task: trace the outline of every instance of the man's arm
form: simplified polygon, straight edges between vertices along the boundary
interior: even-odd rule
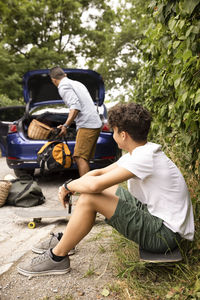
[[[65,123],[65,124],[58,126],[58,128],[61,128],[61,131],[59,135],[65,135],[67,130],[67,126],[70,126],[73,121],[74,121],[81,109],[81,107],[80,102],[78,97],[69,83],[64,85],[60,85],[62,86],[58,89],[60,95],[62,98],[64,102],[69,108],[69,112],[68,117]]]
[[[71,109],[69,112],[68,117],[66,121],[63,125],[60,125],[57,127],[61,129],[61,133],[60,131],[59,135],[66,135],[67,129],[75,119],[77,116],[79,112],[79,110],[75,109]]]

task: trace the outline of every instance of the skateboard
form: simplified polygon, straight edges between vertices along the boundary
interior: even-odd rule
[[[41,222],[42,218],[60,218],[64,217],[66,218],[71,216],[71,213],[68,212],[67,209],[57,210],[38,210],[32,211],[29,209],[19,209],[21,210],[16,210],[15,213],[18,216],[24,218],[32,219],[32,221],[28,222],[28,228],[33,229],[36,227],[36,224]]]
[[[68,203],[68,211],[67,209],[57,210],[30,210],[30,208],[22,209],[20,210],[16,210],[15,213],[16,215],[25,218],[30,218],[33,220],[28,223],[28,227],[31,229],[33,229],[36,227],[36,223],[40,223],[43,217],[44,218],[53,218],[66,217],[66,218],[71,216],[72,208],[72,196],[71,194],[67,194],[65,200],[66,203]]]
[[[172,251],[168,251],[167,253],[152,253],[142,249],[139,249],[139,256],[141,261],[143,261],[153,263],[164,263],[173,262],[177,262],[182,260],[182,256],[180,251],[179,248],[177,248]]]
[[[64,217],[66,218],[71,216],[71,212],[70,214],[67,209],[57,210],[39,210],[31,211],[30,208],[28,209],[24,209],[16,210],[15,213],[18,216],[24,218],[32,219],[32,221],[28,222],[28,228],[33,229],[36,227],[36,224],[41,222],[42,218],[60,218]]]

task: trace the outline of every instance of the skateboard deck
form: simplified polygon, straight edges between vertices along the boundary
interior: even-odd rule
[[[177,262],[182,260],[182,256],[179,249],[177,248],[172,251],[168,251],[165,255],[165,253],[152,253],[142,249],[139,249],[139,254],[141,262],[142,261],[153,263],[164,263],[173,262]]]
[[[57,210],[30,210],[30,208],[28,209],[24,209],[16,210],[15,213],[18,216],[24,218],[31,219],[33,220],[28,223],[28,227],[32,229],[36,227],[36,223],[37,223],[41,222],[42,218],[59,218],[64,217],[66,218],[71,216],[71,214],[67,209]]]

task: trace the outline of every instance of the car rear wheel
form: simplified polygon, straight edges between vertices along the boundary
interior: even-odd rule
[[[14,172],[17,177],[19,177],[29,175],[33,176],[35,171],[35,169],[14,169]]]

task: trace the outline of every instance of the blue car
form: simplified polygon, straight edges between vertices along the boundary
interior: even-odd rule
[[[7,145],[6,139],[8,131],[8,128],[12,125],[14,121],[20,119],[23,114],[24,114],[25,110],[25,106],[8,106],[4,107],[0,107],[0,152],[2,156],[4,156],[6,155],[6,151]]]
[[[28,135],[28,129],[32,120],[35,119],[51,127],[55,128],[59,125],[64,123],[67,118],[69,110],[61,99],[57,89],[50,80],[48,68],[43,70],[35,70],[27,72],[23,78],[23,94],[26,105],[25,113],[22,118],[10,124],[9,123],[7,138],[6,160],[9,167],[14,170],[15,174],[18,176],[25,173],[34,174],[34,170],[41,167],[37,161],[37,154],[40,149],[48,140],[31,139]],[[75,69],[63,69],[67,74],[68,78],[82,82],[88,89],[99,113],[103,123],[103,127],[97,142],[95,157],[90,162],[91,169],[104,167],[112,163],[118,159],[121,154],[113,138],[113,134],[109,129],[107,122],[107,110],[104,104],[105,90],[104,83],[101,75],[96,72],[91,70]],[[68,130],[66,138],[67,143],[72,154],[74,150],[76,134],[76,127],[74,122]],[[76,165],[72,164],[71,169],[77,169]]]

